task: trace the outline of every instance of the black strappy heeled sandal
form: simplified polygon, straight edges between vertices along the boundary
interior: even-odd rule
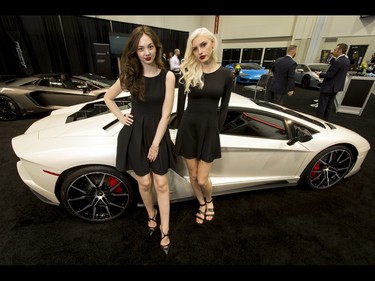
[[[160,243],[160,246],[163,252],[164,252],[167,256],[170,250],[170,246],[171,244],[170,242],[166,245],[161,245]],[[165,238],[169,236],[169,232],[166,234],[163,233],[161,226],[160,227],[161,234],[161,238],[160,242],[161,241]]]
[[[206,208],[206,214],[205,212],[206,221],[211,222],[214,220],[215,215],[214,208]],[[212,197],[210,201],[206,201],[205,199],[205,203],[208,204],[212,202],[213,200],[213,199]],[[207,217],[212,217],[212,219],[208,220],[207,221]],[[213,214],[207,214],[207,212],[211,213]]]
[[[148,217],[148,222],[153,221],[156,223],[157,223],[156,219],[157,213],[157,209],[155,209],[155,213],[153,217],[152,218]],[[157,227],[157,225],[154,227],[152,227],[148,226],[149,232],[150,237],[153,234]]]
[[[198,208],[198,210],[195,217],[200,221],[202,222],[198,222],[196,219],[196,223],[200,225],[201,223],[202,225],[204,221],[206,216],[206,213],[202,211]],[[206,203],[202,204],[198,203],[200,204],[198,205],[202,207],[206,205]],[[198,214],[203,215],[203,217],[199,216],[198,215]]]

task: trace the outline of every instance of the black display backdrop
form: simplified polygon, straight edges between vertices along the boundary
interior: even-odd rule
[[[352,79],[347,89],[344,97],[342,101],[341,105],[346,106],[357,107],[361,108],[363,105],[374,82],[373,80],[356,80]]]
[[[96,60],[94,43],[109,44],[109,32],[116,32],[130,33],[137,25],[130,23],[118,22],[81,16],[55,15],[50,16],[46,15],[26,16],[11,15],[0,17],[0,81],[8,77],[17,77],[50,72],[63,72],[73,75],[77,75],[88,72],[95,73],[96,69]],[[160,38],[165,52],[173,51],[176,47],[181,50],[181,59],[184,54],[189,33],[188,32],[159,28],[150,26],[156,31]],[[112,73],[112,79],[117,78],[117,73]],[[111,63],[118,63],[115,59]]]

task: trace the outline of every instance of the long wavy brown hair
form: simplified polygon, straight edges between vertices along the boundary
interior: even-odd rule
[[[144,74],[143,67],[138,57],[137,52],[139,41],[143,34],[145,34],[150,37],[154,44],[156,48],[156,53],[155,62],[158,68],[163,68],[164,66],[162,59],[162,44],[158,36],[154,30],[147,26],[138,26],[133,30],[129,36],[129,39],[123,50],[120,61],[120,66],[121,70],[120,73],[119,78],[121,82],[121,86],[123,90],[128,90],[131,94],[132,98],[143,100],[144,98],[144,87],[145,89]]]

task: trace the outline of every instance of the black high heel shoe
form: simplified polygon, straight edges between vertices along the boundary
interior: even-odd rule
[[[155,209],[155,213],[153,217],[152,218],[148,217],[148,222],[153,221],[156,223],[157,223],[156,219],[157,213],[157,209]],[[148,226],[149,232],[150,237],[153,234],[157,227],[157,225],[154,227],[152,227]]]
[[[160,246],[163,252],[164,252],[167,256],[170,250],[170,246],[171,244],[170,242],[166,245],[161,245],[160,243]],[[167,234],[164,234],[160,226],[161,236],[161,241],[166,237],[170,236],[169,235],[169,231]]]

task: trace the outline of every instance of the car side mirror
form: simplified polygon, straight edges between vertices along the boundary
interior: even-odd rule
[[[310,132],[306,129],[304,129],[297,127],[296,132],[296,133],[295,137],[294,137],[287,142],[288,145],[292,145],[298,141],[301,142],[305,142],[309,141],[313,138]]]

